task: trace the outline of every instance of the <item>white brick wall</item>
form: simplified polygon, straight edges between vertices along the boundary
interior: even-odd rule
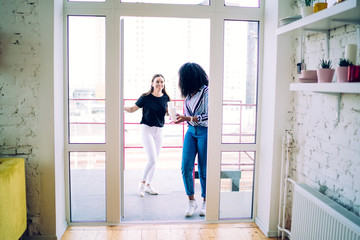
[[[1,0],[0,5],[0,156],[5,157],[18,156],[26,158],[26,176],[28,217],[29,221],[28,228],[28,235],[40,235],[40,180],[38,156],[39,129],[38,120],[39,77],[41,45],[41,35],[39,30],[38,5],[38,0]],[[293,100],[293,111],[288,115],[289,123],[292,127],[296,149],[293,154],[293,159],[291,173],[296,180],[306,182],[315,187],[322,190],[328,196],[332,198],[358,215],[360,214],[360,95],[350,94],[343,94],[341,101],[340,122],[336,123],[336,110],[337,102],[336,97],[317,93],[311,93],[295,92]],[[330,57],[336,66],[339,59],[344,56],[344,49],[347,44],[356,43],[356,27],[351,25],[331,30],[330,45]],[[324,38],[322,34],[314,34],[307,38],[304,58],[308,69],[315,69],[319,63],[319,59],[325,56],[324,47]],[[299,39],[293,39],[294,55],[292,61],[294,69],[299,58]],[[294,73],[294,80],[298,76]]]
[[[340,119],[337,123],[337,97],[320,93],[294,92],[293,99],[293,111],[290,116],[296,149],[293,153],[291,175],[297,181],[306,183],[318,189],[331,198],[357,215],[360,216],[360,94],[342,94],[340,105]],[[339,59],[344,57],[345,45],[357,43],[356,25],[348,25],[330,31],[330,45],[329,56],[333,63],[333,69],[338,66]],[[317,69],[320,59],[325,57],[325,40],[323,34],[314,34],[305,38],[304,58],[307,69]],[[298,39],[293,40],[294,50],[293,60],[297,61],[300,57]],[[294,79],[298,78],[294,68]]]
[[[40,208],[40,176],[38,168],[40,163],[37,161],[38,127],[38,113],[39,81],[38,74],[40,66],[39,62],[40,44],[39,19],[37,13],[38,4],[36,0],[2,0],[0,3],[0,157],[24,157],[26,160],[26,180],[28,223],[28,235],[39,234],[40,222],[39,224]]]

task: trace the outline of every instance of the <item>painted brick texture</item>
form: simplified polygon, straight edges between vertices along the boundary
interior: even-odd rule
[[[26,180],[28,223],[27,235],[39,235],[40,197],[40,175],[38,169],[40,163],[37,161],[38,125],[38,111],[39,81],[38,74],[40,66],[40,62],[39,55],[41,50],[39,24],[39,20],[37,12],[38,4],[36,0],[2,0],[0,3],[0,157],[22,157],[26,159]]]
[[[291,177],[300,182],[304,182],[316,188],[358,216],[360,216],[360,94],[341,94],[339,123],[337,119],[337,107],[338,101],[336,96],[319,93],[303,92],[293,92],[293,110],[290,114],[292,119],[290,123],[294,139],[295,149],[292,154]],[[330,31],[330,42],[329,57],[332,61],[332,68],[338,67],[339,59],[344,57],[345,45],[358,43],[356,29],[360,26],[347,25]],[[317,69],[321,58],[326,58],[325,45],[325,39],[323,34],[314,34],[305,38],[304,55],[304,60],[307,69]],[[300,47],[298,39],[294,38],[293,42],[294,50],[293,61],[300,59],[299,52]],[[298,78],[294,68],[294,79]],[[357,54],[359,60],[359,50]]]
[[[40,235],[40,180],[38,154],[38,135],[39,82],[38,74],[40,69],[41,35],[39,30],[38,1],[34,0],[1,0],[0,5],[0,156],[5,157],[17,156],[26,158],[26,174],[28,221],[28,235]],[[337,124],[336,112],[337,104],[337,97],[318,93],[295,92],[293,96],[292,109],[288,117],[294,139],[295,150],[292,154],[291,175],[295,180],[305,182],[315,187],[356,214],[360,216],[360,94],[343,94],[340,103],[340,120]],[[356,43],[356,26],[348,25],[343,27],[332,30],[330,34],[330,58],[336,67],[340,58],[344,56],[344,49],[347,44]],[[306,38],[306,42],[304,50],[304,59],[308,69],[316,69],[320,59],[325,56],[324,45],[324,36],[320,34],[315,34]],[[294,66],[299,58],[299,40],[294,38],[294,55],[292,62]],[[298,77],[294,71],[294,80]]]

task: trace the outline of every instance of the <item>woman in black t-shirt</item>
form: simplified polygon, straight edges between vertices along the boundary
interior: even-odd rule
[[[167,104],[170,100],[170,98],[166,92],[164,83],[165,81],[164,77],[160,74],[155,74],[152,79],[151,88],[147,93],[142,94],[133,107],[124,107],[124,111],[131,113],[136,111],[140,108],[142,108],[141,131],[143,147],[147,156],[147,163],[145,167],[141,181],[138,188],[138,195],[144,198],[145,192],[155,196],[159,193],[150,186],[154,175],[156,162],[162,145],[163,135],[162,128],[165,122],[164,118],[167,113]]]

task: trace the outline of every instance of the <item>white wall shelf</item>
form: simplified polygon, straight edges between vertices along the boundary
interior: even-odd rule
[[[360,0],[345,0],[345,1],[313,14],[288,24],[280,27],[276,30],[276,34],[279,35],[293,32],[294,31],[302,29],[307,30],[326,30],[342,26],[346,23],[360,24]]]
[[[291,83],[290,86],[290,90],[293,91],[308,91],[332,94],[342,93],[359,94],[360,94],[360,83],[354,82],[356,83]]]
[[[342,94],[345,93],[356,94],[360,94],[360,83],[356,82],[357,83],[291,83],[290,86],[290,90],[293,91],[308,91],[326,94],[331,95],[333,95],[337,97],[337,108],[336,115],[337,123],[339,123],[340,119],[340,109]]]

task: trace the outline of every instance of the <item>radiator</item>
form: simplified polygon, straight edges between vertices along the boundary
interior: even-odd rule
[[[304,184],[295,184],[294,189],[292,213],[291,231],[290,238],[293,240],[360,240],[360,218],[355,215],[332,200],[315,190]]]

